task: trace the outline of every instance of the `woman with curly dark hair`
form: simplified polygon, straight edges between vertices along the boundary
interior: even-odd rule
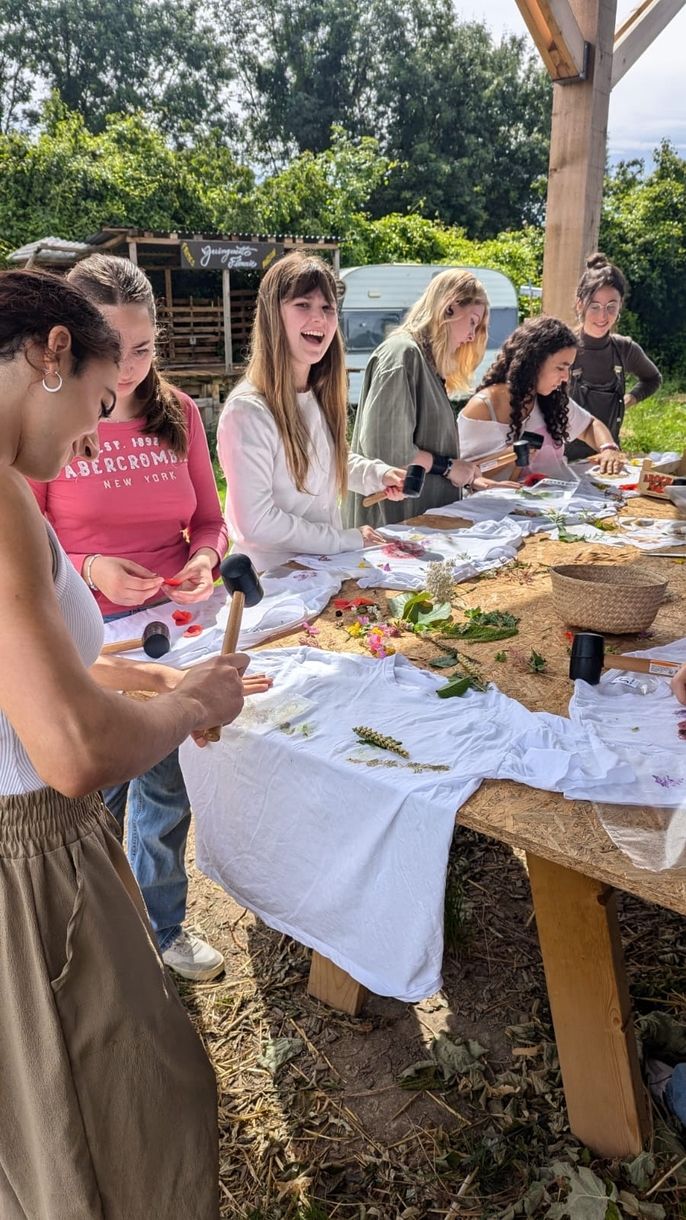
[[[460,452],[464,460],[474,460],[502,449],[520,437],[525,430],[542,434],[544,444],[536,456],[536,469],[548,475],[565,477],[564,445],[579,438],[598,456],[598,465],[602,473],[616,473],[621,470],[624,459],[608,428],[568,397],[567,384],[576,353],[576,336],[566,324],[550,316],[527,320],[506,341],[477,390],[458,417]]]

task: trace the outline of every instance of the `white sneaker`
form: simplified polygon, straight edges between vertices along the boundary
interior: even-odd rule
[[[163,960],[172,970],[185,979],[193,981],[209,981],[218,976],[224,969],[224,958],[220,952],[198,936],[182,928],[178,936],[162,953]]]

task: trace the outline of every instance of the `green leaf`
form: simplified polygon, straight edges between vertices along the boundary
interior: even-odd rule
[[[655,1160],[652,1153],[644,1150],[633,1159],[622,1163],[622,1167],[626,1172],[632,1184],[639,1190],[646,1190],[655,1172]]]
[[[280,1038],[270,1040],[266,1045],[265,1049],[257,1060],[258,1065],[265,1068],[274,1076],[282,1066],[301,1052],[303,1048],[303,1040],[297,1037],[291,1038],[285,1036]]]
[[[471,679],[467,677],[459,677],[447,682],[446,685],[437,690],[437,695],[442,698],[460,697],[465,694],[472,684]]]
[[[447,637],[465,639],[477,642],[487,642],[511,637],[518,634],[518,618],[509,612],[493,611],[483,612],[479,606],[464,612],[467,622],[460,624],[453,624],[442,633]]]
[[[454,1041],[442,1032],[433,1041],[431,1045],[431,1053],[435,1062],[440,1066],[446,1080],[468,1073],[473,1067],[480,1066],[480,1061],[487,1052],[477,1041],[470,1039],[458,1042]]]
[[[450,603],[440,603],[434,604],[424,590],[416,593],[402,594],[388,600],[392,616],[405,624],[409,624],[417,629],[423,630],[432,629],[452,622],[452,616]]]
[[[429,663],[432,668],[448,668],[457,665],[458,661],[458,657],[456,653],[449,653],[432,659]]]
[[[547,666],[546,658],[535,650],[532,648],[528,661],[528,667],[531,672],[538,673],[544,672]]]
[[[616,1191],[613,1186],[609,1197],[605,1183],[588,1167],[582,1166],[570,1175],[570,1191],[565,1203],[570,1220],[612,1220],[608,1213],[611,1201],[616,1197]]]

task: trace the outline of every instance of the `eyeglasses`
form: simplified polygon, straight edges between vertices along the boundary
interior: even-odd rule
[[[600,317],[602,314],[606,314],[608,318],[614,318],[618,317],[622,307],[619,304],[612,302],[606,305],[594,302],[588,306],[587,312],[594,317]]]

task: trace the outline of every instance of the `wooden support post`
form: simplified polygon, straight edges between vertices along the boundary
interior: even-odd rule
[[[231,323],[230,270],[222,270],[222,277],[223,321],[224,333],[225,357],[225,370],[227,373],[231,371],[233,363],[233,353]]]
[[[658,35],[684,6],[685,0],[644,0],[616,32],[615,38],[612,77],[613,88]]]
[[[590,79],[578,82],[554,85],[543,277],[543,311],[572,323],[575,319],[575,289],[587,254],[597,248],[605,167],[607,125],[611,82],[616,0],[572,0],[571,6],[584,39],[592,46]]]
[[[317,952],[313,950],[308,986],[308,993],[322,1002],[338,1010],[355,1016],[359,1015],[368,995],[368,991],[343,970]]]
[[[164,272],[165,294],[165,300],[167,312],[167,333],[168,355],[170,360],[174,361],[176,357],[174,329],[173,302],[172,273],[170,267],[165,267]]]
[[[519,9],[551,77],[555,81],[572,80],[585,77],[587,70],[587,46],[578,25],[569,0],[516,0]]]
[[[135,240],[128,240],[128,254],[129,260],[133,263],[138,265],[137,244]]]
[[[616,912],[615,892],[596,880],[528,853],[527,861],[571,1132],[594,1152],[608,1158],[638,1155],[649,1133],[649,1113],[640,1071]]]

